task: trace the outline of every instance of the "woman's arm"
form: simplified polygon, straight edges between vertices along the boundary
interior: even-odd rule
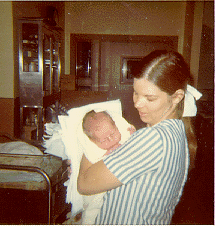
[[[107,191],[118,187],[122,185],[122,184],[110,171],[106,166],[102,160],[94,164],[93,164],[83,155],[80,165],[80,167],[77,185],[78,189],[78,192],[83,195],[91,195]]]

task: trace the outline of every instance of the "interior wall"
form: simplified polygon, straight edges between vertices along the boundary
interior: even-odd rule
[[[13,4],[13,14],[14,18],[31,17],[40,17],[44,18],[46,15],[46,7],[48,6],[52,6],[56,7],[58,11],[58,15],[56,18],[57,26],[64,28],[65,16],[65,8],[64,1],[14,1]]]
[[[68,28],[69,28],[68,32],[73,33],[117,34],[144,35],[178,35],[182,26],[184,13],[186,2],[150,2],[146,1],[138,2],[118,2],[114,1],[110,2],[93,2],[95,1],[85,2],[70,1],[65,3],[66,11],[66,20],[69,25]]]
[[[4,134],[8,134],[13,137],[14,135],[14,99],[12,98],[0,98],[0,133]]]
[[[12,2],[2,1],[0,3],[0,27],[1,31],[0,40],[0,66],[1,70],[0,77],[0,97],[7,98],[13,98],[14,96],[14,91],[13,87],[14,81],[14,76],[13,59],[14,61],[13,54],[13,23],[12,6]]]
[[[200,48],[201,41],[202,25],[203,16],[204,2],[202,1],[198,2],[195,2],[194,15],[193,31],[192,38],[191,50],[190,61],[190,70],[192,74],[194,77],[194,86],[197,87],[197,83],[199,70],[199,66]]]
[[[186,9],[185,19],[184,30],[184,37],[183,54],[184,58],[187,63],[190,64],[191,54],[192,41],[193,31],[194,16],[195,2],[193,1],[191,2],[187,2]]]
[[[115,1],[107,2],[99,2],[93,1],[85,2],[69,1],[65,3],[65,73],[70,74],[70,33],[85,34],[95,34],[130,35],[171,35],[179,37],[179,45],[178,49],[182,54],[183,50],[184,26],[186,7],[186,2],[184,1],[165,2],[161,1],[151,2],[145,1],[131,2],[133,1],[125,2],[126,1],[120,2]]]
[[[203,98],[201,99],[213,101],[214,97],[214,91],[213,93],[214,87],[214,7],[213,9],[214,3],[212,2],[205,2],[204,5],[203,24],[201,38],[200,55],[199,70],[199,74],[197,83],[197,87],[203,94]]]
[[[145,41],[136,43],[105,42],[101,43],[101,54],[100,58],[101,62],[101,78],[99,82],[99,90],[104,91],[110,91],[114,92],[114,90],[127,91],[133,91],[133,84],[123,83],[121,82],[122,64],[122,57],[142,57],[148,55],[152,51],[157,49],[178,50],[177,45],[177,40],[175,40],[175,44],[173,40],[172,43],[168,42],[165,43],[156,41],[154,42]]]
[[[13,66],[14,62],[13,55],[13,23],[12,6],[11,2],[0,1],[0,27],[1,31],[0,40],[0,66],[1,70],[0,77],[0,127],[0,133],[6,133],[13,136],[14,128],[14,90],[14,70]]]
[[[70,74],[73,79],[76,76],[70,67],[71,61],[74,61],[70,53],[71,47],[70,38],[70,34],[98,34],[121,35],[167,35],[178,36],[178,50],[185,58],[185,59],[190,66],[195,82],[195,86],[197,86],[197,82],[199,69],[199,63],[200,47],[202,27],[203,9],[204,1],[140,1],[134,2],[130,1],[122,2],[115,1],[107,2],[87,1],[89,2],[74,1],[65,2],[65,70],[66,74]]]

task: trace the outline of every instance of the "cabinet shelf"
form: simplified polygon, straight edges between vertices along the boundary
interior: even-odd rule
[[[32,49],[38,49],[38,43],[23,43],[23,48]]]
[[[56,30],[44,23],[42,19],[31,19],[25,18],[18,20],[19,32],[19,68],[20,112],[20,136],[26,138],[41,140],[43,133],[43,125],[45,121],[45,117],[44,113],[47,106],[47,101],[43,101],[49,99],[51,105],[60,99],[55,94],[60,92],[60,57],[59,53],[62,31],[63,30]],[[35,116],[33,123],[32,121],[32,114]]]
[[[34,57],[27,57],[23,60],[25,60],[30,63],[31,62],[37,62],[38,64],[38,58]]]

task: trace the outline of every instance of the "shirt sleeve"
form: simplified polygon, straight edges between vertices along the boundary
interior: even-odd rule
[[[128,183],[135,179],[144,174],[151,173],[159,168],[162,161],[163,151],[163,143],[160,135],[156,129],[152,127],[148,128],[144,128],[135,132],[127,142],[126,142],[115,151],[109,155],[103,160],[108,169],[124,184]]]

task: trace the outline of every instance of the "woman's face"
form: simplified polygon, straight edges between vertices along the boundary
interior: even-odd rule
[[[163,120],[167,119],[172,118],[173,106],[172,101],[172,97],[166,93],[162,91],[155,85],[151,82],[143,78],[139,79],[134,78],[134,82],[133,86],[134,90],[133,97],[134,105],[137,109],[139,113],[140,117],[143,122],[147,123],[148,126],[152,126],[158,123]]]

